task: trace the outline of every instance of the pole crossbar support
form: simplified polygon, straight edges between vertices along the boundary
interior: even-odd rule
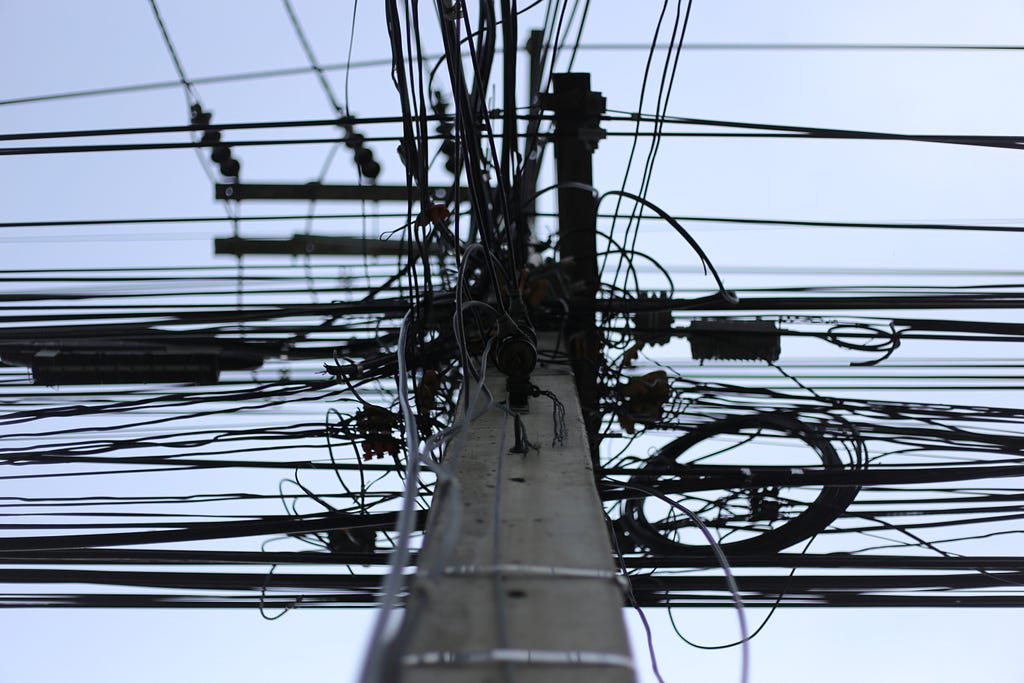
[[[263,183],[219,183],[215,185],[215,198],[221,200],[263,200],[372,201],[419,202],[419,189],[405,185],[335,185],[312,182],[303,184]],[[428,193],[442,203],[452,196],[453,187],[428,187]],[[470,196],[468,187],[461,187],[458,195],[467,201]]]
[[[410,249],[409,243],[401,239],[391,240],[348,236],[312,235],[296,234],[289,239],[271,239],[234,237],[218,238],[214,239],[215,255],[288,255],[292,256],[311,255],[331,256],[338,255],[379,257],[384,256],[408,256]],[[443,251],[436,243],[431,243],[427,249],[428,253],[439,254]]]

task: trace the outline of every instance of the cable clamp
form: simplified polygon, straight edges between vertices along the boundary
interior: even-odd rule
[[[443,14],[445,19],[451,21],[455,21],[462,18],[463,16],[461,3],[456,0],[451,0],[443,6]]]
[[[490,650],[461,652],[440,651],[409,654],[402,657],[400,662],[405,666],[435,666],[477,664],[513,664],[614,666],[634,670],[634,665],[631,657],[625,654],[587,651],[562,651],[515,649],[494,649]]]
[[[463,565],[449,566],[444,569],[444,574],[448,576],[489,576],[498,575],[515,578],[566,578],[608,580],[617,583],[624,591],[629,586],[627,578],[615,571],[596,569],[538,565],[500,564],[498,565]]]

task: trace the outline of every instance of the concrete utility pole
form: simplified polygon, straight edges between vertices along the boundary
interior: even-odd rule
[[[455,494],[436,495],[392,668],[404,683],[462,682],[571,683],[623,683],[636,680],[622,616],[623,587],[614,565],[608,528],[595,484],[593,440],[601,419],[597,411],[596,368],[589,354],[599,353],[593,313],[572,311],[567,325],[576,376],[563,366],[534,368],[529,381],[546,395],[530,398],[528,411],[516,415],[505,408],[504,377],[489,381],[497,403],[470,425],[466,442],[449,448]],[[554,95],[540,98],[541,107],[555,110],[555,147],[560,185],[560,252],[579,299],[593,301],[598,285],[595,239],[596,206],[591,190],[591,155],[602,133],[597,126],[605,99],[590,91],[588,74],[563,74],[554,76]],[[556,335],[540,334],[539,348],[555,351]],[[577,387],[590,409],[581,409]],[[564,440],[556,437],[564,422]],[[537,448],[522,447],[526,440]]]
[[[463,682],[572,683],[624,683],[635,680],[622,615],[623,589],[613,563],[609,536],[596,488],[584,426],[571,375],[564,369],[540,368],[530,378],[540,389],[552,392],[565,404],[565,444],[553,446],[552,402],[544,396],[531,399],[530,412],[520,416],[528,439],[540,448],[523,453],[511,452],[515,441],[514,417],[496,405],[471,425],[468,439],[453,466],[460,495],[446,498],[431,512],[426,546],[422,554],[407,610],[400,661],[403,683]],[[450,553],[441,568],[435,566],[442,544],[450,545]]]

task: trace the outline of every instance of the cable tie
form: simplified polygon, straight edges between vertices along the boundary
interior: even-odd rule
[[[632,658],[628,655],[616,653],[585,651],[564,651],[513,649],[505,649],[461,652],[441,651],[407,654],[400,659],[403,666],[436,666],[470,664],[519,664],[615,666],[635,670]]]

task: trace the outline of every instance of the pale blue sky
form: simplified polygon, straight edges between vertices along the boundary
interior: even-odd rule
[[[1018,151],[886,142],[697,139],[665,142],[649,197],[673,214],[835,220],[1022,222]],[[1024,95],[1019,83],[1024,52],[779,52],[698,50],[683,55],[669,113],[679,116],[906,133],[1019,134]],[[352,680],[361,659],[370,611],[297,610],[271,623],[252,611],[70,611],[0,610],[6,655],[0,681],[215,681]],[[1024,665],[1012,640],[1022,619],[1016,610],[793,610],[782,610],[753,642],[752,680],[762,683],[893,681],[929,683],[1024,683]],[[147,2],[135,0],[0,2],[0,100],[176,78]],[[755,2],[697,0],[686,42],[990,44],[1023,46],[1024,4],[1017,2]],[[213,216],[222,212],[192,150],[0,158],[1,221],[142,216]],[[729,266],[909,267],[1019,269],[1020,249],[1014,235],[789,229],[763,230],[695,225],[692,230],[729,282]],[[278,0],[164,0],[160,6],[189,75],[194,79],[233,72],[303,66],[306,62]],[[211,239],[227,228],[199,226],[8,230],[1,235],[7,267],[213,264]],[[143,92],[0,106],[0,130],[7,132],[187,124],[187,109],[180,87]],[[308,75],[197,86],[205,104],[221,122],[330,117],[331,110],[314,77]],[[647,610],[665,680],[734,681],[738,676],[738,651],[700,652],[678,641],[660,610]],[[592,72],[593,87],[608,96],[608,108],[635,111],[644,52],[583,51],[575,68]],[[660,3],[593,1],[584,43],[649,41]],[[314,178],[326,149],[309,147],[246,148],[238,152],[248,181],[304,181]],[[350,2],[295,0],[321,63],[343,63],[348,47]],[[398,103],[385,66],[351,72],[350,109],[363,116],[394,114]],[[677,610],[677,619],[692,639],[711,644],[735,638],[735,616],[728,610]],[[387,58],[385,29],[378,2],[361,2],[353,59]],[[595,158],[595,183],[602,191],[619,186],[627,141],[604,140]],[[669,262],[692,263],[665,230],[650,230],[639,245]],[[641,681],[652,681],[641,633],[629,615]],[[378,146],[388,180],[399,181],[399,167],[388,144]],[[334,164],[329,180],[351,183],[356,174],[347,159]],[[429,52],[438,48],[431,11],[423,12]],[[271,226],[248,234],[285,234],[300,226]],[[523,34],[541,21],[533,11],[519,20]],[[1007,394],[994,399],[1020,407],[1019,394]],[[332,85],[341,93],[342,72],[331,72]],[[680,287],[707,286],[694,275]],[[938,401],[977,400],[944,394]],[[1000,316],[1019,322],[1019,311]]]

